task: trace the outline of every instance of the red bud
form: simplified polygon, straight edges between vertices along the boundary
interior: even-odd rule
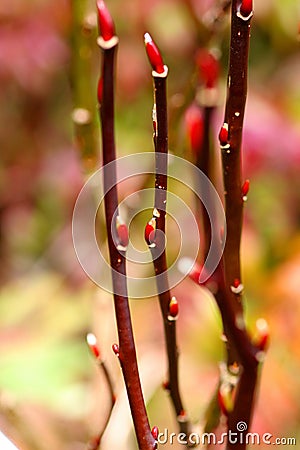
[[[220,145],[223,146],[228,145],[228,124],[226,123],[224,123],[219,133],[219,137]]]
[[[157,46],[153,40],[149,33],[145,33],[144,38],[145,45],[148,58],[153,70],[158,73],[163,73],[165,70],[164,63],[160,52]]]
[[[233,283],[230,287],[232,292],[235,294],[241,294],[244,288],[243,284],[241,282],[237,277],[236,279],[234,279]]]
[[[240,284],[240,280],[237,278],[235,279],[234,280],[233,284],[234,288],[238,288]]]
[[[219,63],[217,59],[211,52],[206,49],[202,49],[197,52],[196,58],[196,62],[198,66],[199,71],[199,75],[204,84],[206,88],[212,88],[216,85],[219,75],[220,68],[219,67]]]
[[[154,426],[151,431],[153,437],[156,441],[158,438],[159,430],[157,426]]]
[[[178,316],[179,308],[178,302],[176,298],[176,297],[173,296],[170,301],[169,305],[169,309],[168,313],[171,318],[176,318]]]
[[[191,148],[197,155],[202,146],[204,130],[203,116],[202,111],[197,105],[193,104],[187,110],[185,115],[185,119],[187,134],[190,142]]]
[[[86,337],[87,342],[90,349],[96,359],[99,359],[100,357],[100,352],[97,344],[97,340],[96,336],[92,333],[88,333]]]
[[[154,218],[152,218],[146,225],[144,235],[146,242],[148,245],[149,246],[154,244],[155,236],[155,227],[156,223]]]
[[[261,351],[265,351],[268,348],[269,344],[269,334],[264,334],[266,335],[262,335],[260,340],[257,344],[257,346]]]
[[[243,184],[241,189],[242,193],[243,198],[244,197],[247,197],[247,195],[249,191],[250,186],[250,182],[247,178]]]
[[[241,13],[243,17],[248,17],[252,12],[253,7],[253,3],[252,0],[242,0],[240,8],[240,13]]]
[[[270,336],[268,323],[263,319],[258,319],[256,322],[256,334],[254,338],[254,342],[257,348],[261,351],[265,351],[268,348]]]
[[[119,346],[117,344],[113,344],[112,347],[112,349],[115,354],[115,355],[119,357]]]
[[[164,381],[162,385],[163,389],[168,390],[170,390],[170,382],[168,381]]]
[[[104,41],[108,41],[114,37],[115,33],[115,29],[113,21],[111,16],[108,10],[106,5],[103,0],[97,0],[98,20],[99,28],[99,32],[102,37]]]

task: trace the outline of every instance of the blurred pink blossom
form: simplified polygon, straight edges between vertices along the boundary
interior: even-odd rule
[[[297,166],[300,162],[300,129],[285,112],[285,111],[274,103],[264,98],[262,95],[259,96],[252,92],[247,103],[243,141],[244,166],[247,173],[260,169],[266,170],[275,170],[280,171],[289,170]]]
[[[55,72],[63,67],[67,60],[68,56],[68,48],[67,44],[63,38],[47,18],[46,14],[41,13],[27,19],[19,18],[9,21],[4,22],[0,28],[0,80],[12,79],[25,90],[30,93],[37,94],[41,94],[47,87],[51,76]]]

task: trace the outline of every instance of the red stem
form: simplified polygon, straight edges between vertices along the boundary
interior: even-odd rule
[[[232,285],[235,279],[241,280],[240,250],[243,210],[243,201],[241,187],[241,147],[244,115],[247,91],[248,54],[249,50],[250,30],[250,19],[246,21],[238,16],[240,0],[233,0],[232,2],[230,50],[228,80],[228,88],[226,105],[224,123],[228,125],[228,145],[222,145],[222,154],[226,220],[227,224],[227,235],[224,253],[226,281],[228,285],[227,288]],[[243,312],[242,303],[240,294],[230,293],[231,301],[237,314]]]
[[[105,363],[101,358],[101,356],[96,337],[91,332],[87,336],[87,342],[91,351],[95,358],[98,366],[103,375],[109,391],[110,395],[110,407],[107,414],[103,424],[100,432],[89,441],[88,446],[88,450],[98,450],[103,435],[108,425],[111,415],[116,399],[115,395],[111,376]]]
[[[250,36],[250,24],[252,13],[252,2],[236,0],[232,0],[230,49],[228,79],[228,88],[223,131],[228,127],[227,145],[222,137],[225,133],[221,133],[220,140],[222,155],[225,202],[225,212],[227,224],[227,238],[223,257],[224,261],[224,280],[225,284],[222,288],[221,293],[224,298],[218,303],[220,308],[229,307],[233,310],[236,324],[243,319],[242,292],[232,292],[231,286],[236,287],[241,281],[240,247],[243,213],[243,192],[241,184],[241,151],[243,124],[247,92],[248,59]],[[236,393],[233,411],[229,414],[228,423],[228,431],[237,432],[237,422],[244,421],[249,429],[253,409],[255,390],[257,382],[257,375],[258,359],[248,351],[253,347],[248,336],[238,336],[236,331],[228,321],[228,317],[224,317],[223,321],[227,333],[235,332],[229,337],[237,351],[241,368],[241,374]],[[227,443],[226,450],[236,449],[245,450],[247,444],[239,440],[237,444]],[[257,347],[254,353],[258,353]]]
[[[115,41],[110,49],[108,45],[103,48],[103,61],[102,72],[103,86],[102,101],[100,111],[102,130],[102,141],[103,161],[104,169],[107,164],[111,163],[108,170],[104,170],[104,189],[106,193],[104,199],[106,223],[113,286],[115,310],[119,342],[119,357],[130,405],[135,430],[139,448],[143,450],[153,450],[156,444],[151,432],[142,392],[138,369],[135,346],[128,300],[126,277],[126,260],[125,253],[118,250],[113,240],[112,229],[116,227],[116,215],[118,215],[118,201],[116,167],[115,161],[116,157],[114,131],[114,70],[115,52],[117,45]]]
[[[190,432],[190,424],[184,409],[179,388],[178,363],[178,352],[176,334],[176,320],[170,320],[170,308],[171,296],[167,272],[167,266],[165,246],[166,199],[167,197],[167,186],[168,146],[168,121],[167,106],[166,81],[168,68],[164,65],[164,73],[153,72],[155,104],[156,117],[154,121],[154,136],[155,158],[156,165],[154,211],[153,219],[155,220],[155,233],[154,246],[149,246],[152,256],[156,277],[156,281],[161,312],[162,312],[167,355],[168,359],[168,382],[166,383],[172,402],[181,432],[188,436]]]
[[[203,126],[203,137],[201,145],[197,153],[197,158],[196,165],[210,180],[212,175],[211,173],[212,161],[210,131],[211,133],[211,122],[213,113],[215,108],[213,107],[204,107],[203,110],[204,125]],[[211,238],[211,226],[210,219],[206,209],[201,202],[199,206],[199,216],[202,217],[203,224],[204,240],[203,248],[201,256],[204,263],[208,254],[210,246]],[[211,200],[209,203],[211,204]]]

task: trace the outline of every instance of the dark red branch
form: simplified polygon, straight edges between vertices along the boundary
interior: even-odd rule
[[[233,433],[238,432],[238,441],[234,444],[229,441],[226,446],[226,450],[246,450],[246,441],[245,437],[248,432],[249,434],[249,427],[251,422],[257,383],[257,366],[255,367],[245,367],[242,373],[237,387],[236,398],[233,411],[229,414],[228,423],[228,430],[232,430]],[[244,422],[247,426],[246,430],[243,432],[238,431],[237,424],[240,422]],[[244,435],[244,440],[239,436]]]
[[[155,193],[153,217],[146,227],[145,233],[145,237],[151,251],[155,271],[158,296],[163,319],[166,348],[168,360],[168,381],[165,385],[169,392],[181,432],[188,436],[190,432],[190,424],[184,409],[179,388],[178,363],[178,354],[176,334],[176,321],[178,314],[178,304],[176,299],[171,297],[167,272],[167,266],[165,246],[165,232],[166,214],[168,153],[168,121],[167,106],[166,83],[168,69],[164,64],[158,49],[155,45],[156,50],[155,53],[160,55],[153,60],[153,53],[148,52],[150,47],[146,48],[148,56],[153,69],[152,73],[154,82],[154,111],[153,115],[155,158]],[[151,37],[147,34],[147,41],[153,43]],[[159,65],[154,63],[159,60]],[[159,70],[163,68],[163,73]]]
[[[224,122],[219,136],[222,153],[224,187],[225,201],[225,210],[227,226],[227,236],[224,254],[227,288],[232,285],[235,279],[241,280],[240,251],[240,246],[242,226],[243,208],[243,198],[241,186],[241,149],[244,115],[247,93],[248,56],[250,36],[250,23],[252,8],[248,15],[246,20],[241,10],[249,9],[251,2],[247,2],[238,0],[232,0],[231,28],[230,53],[229,59],[228,82],[228,88]],[[242,313],[241,293],[237,294],[231,293],[231,301],[237,313]]]
[[[214,110],[214,107],[203,107],[203,139],[201,145],[197,154],[196,166],[210,179],[212,178],[212,174],[211,170],[213,165],[212,162],[212,150],[210,132],[211,134],[211,122]],[[202,217],[204,236],[201,256],[204,263],[209,251],[211,240],[211,225],[209,216],[207,211],[203,204],[199,204],[199,216]],[[214,199],[210,199],[209,203],[210,205]],[[210,194],[207,191],[206,196]]]
[[[221,297],[218,302],[221,312],[225,330],[229,334],[228,339],[234,345],[239,359],[241,374],[236,393],[233,411],[228,416],[228,431],[237,432],[237,422],[244,421],[249,429],[253,409],[255,390],[257,382],[258,350],[255,347],[255,356],[248,351],[253,347],[249,337],[245,334],[238,336],[237,330],[229,321],[228,315],[222,314],[222,309],[231,308],[238,328],[244,327],[242,296],[243,286],[241,282],[240,248],[243,213],[243,204],[249,188],[249,182],[242,186],[241,175],[241,166],[242,160],[241,156],[242,134],[247,91],[248,59],[250,36],[250,23],[252,15],[252,1],[244,0],[232,0],[231,23],[231,31],[227,97],[224,121],[219,137],[222,154],[226,223],[227,221],[227,238],[223,257],[224,263],[224,284],[219,292]],[[236,449],[245,450],[247,444],[238,439],[238,443],[234,445],[228,441],[226,450]]]
[[[238,431],[236,427],[239,421],[244,421],[249,427],[252,414],[257,376],[257,371],[259,360],[259,347],[253,345],[245,327],[241,297],[243,286],[241,282],[240,251],[240,244],[242,227],[243,203],[246,199],[249,188],[248,180],[241,185],[241,153],[242,133],[247,90],[248,55],[250,32],[250,20],[252,16],[252,1],[238,1],[232,0],[232,9],[231,36],[228,81],[228,89],[224,123],[220,130],[219,139],[222,152],[223,172],[225,199],[225,210],[227,225],[227,238],[224,254],[214,276],[218,284],[218,289],[215,294],[215,298],[221,313],[228,356],[228,366],[239,367],[240,380],[237,387],[233,409],[227,412],[228,418],[228,429],[233,432]],[[209,116],[204,114],[203,141],[198,153],[197,165],[204,173],[210,177],[209,168]],[[205,236],[209,236],[210,230],[210,224],[203,209],[202,213],[204,225]],[[234,448],[241,450],[245,450],[245,444],[239,443],[232,446],[228,441],[227,450]],[[208,68],[208,63],[203,66]]]
[[[97,450],[101,442],[102,437],[108,425],[116,399],[115,393],[114,391],[112,379],[109,372],[107,367],[101,356],[99,348],[97,344],[97,340],[94,334],[90,333],[87,336],[87,342],[91,351],[95,358],[98,366],[103,375],[110,394],[110,406],[109,410],[107,414],[101,430],[98,435],[93,437],[88,444],[88,450]]]
[[[202,48],[197,51],[195,59],[198,73],[198,85],[196,90],[194,103],[190,109],[194,116],[194,126],[192,130],[195,136],[202,137],[191,142],[193,144],[193,152],[196,156],[196,165],[206,177],[213,181],[213,177],[214,157],[213,153],[214,149],[211,138],[212,134],[212,121],[214,112],[218,99],[217,86],[220,69],[218,59],[213,53],[207,49]],[[203,232],[204,239],[201,238],[201,260],[205,261],[209,251],[211,239],[211,222],[206,209],[201,202],[198,209],[198,214],[200,221],[202,218]],[[213,207],[213,198],[209,198],[210,194],[208,191],[202,194],[208,199],[208,203]],[[198,189],[203,190],[206,186],[202,186],[200,177]],[[198,123],[195,121],[198,115]],[[194,135],[190,135],[190,140],[193,136]]]
[[[230,342],[234,343],[239,359],[243,367],[256,367],[258,363],[257,355],[259,350],[253,345],[245,327],[244,319],[242,315],[236,315],[229,298],[229,294],[225,286],[223,263],[222,259],[217,269],[219,274],[218,278],[219,282],[219,288],[215,296],[216,301],[219,308],[224,326],[224,330],[226,330],[226,336]]]
[[[118,210],[118,200],[116,166],[115,162],[116,156],[114,130],[114,83],[115,55],[118,39],[113,35],[110,40],[99,38],[98,42],[103,51],[102,78],[103,82],[102,97],[100,112],[102,135],[102,146],[104,173],[103,180],[105,196],[104,200],[107,234],[113,286],[115,311],[119,341],[119,357],[126,387],[139,449],[144,450],[153,450],[156,444],[151,432],[142,392],[138,369],[134,338],[128,301],[126,274],[126,262],[125,251],[120,251],[113,238],[113,230],[118,234],[117,224]]]

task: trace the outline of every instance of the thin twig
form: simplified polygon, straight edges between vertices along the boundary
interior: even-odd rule
[[[220,26],[226,14],[230,7],[231,0],[222,0],[218,1],[212,6],[210,8],[203,17],[199,18],[196,12],[195,6],[193,0],[183,0],[186,6],[190,13],[190,15],[196,26],[200,30],[205,26],[205,37],[206,43],[213,38],[217,36]],[[202,34],[201,36],[202,40],[203,38]]]
[[[98,144],[96,128],[96,111],[93,93],[92,60],[93,49],[95,38],[95,32],[94,13],[89,11],[87,0],[72,0],[72,18],[73,22],[71,69],[71,80],[73,100],[73,108],[72,117],[74,125],[75,143],[79,150],[85,169],[89,171],[93,170],[96,166],[98,159]]]
[[[154,84],[154,100],[153,119],[154,131],[155,163],[155,192],[153,217],[146,227],[145,237],[151,251],[156,278],[156,281],[160,307],[163,319],[166,347],[168,362],[168,380],[165,384],[166,389],[169,391],[181,433],[184,433],[187,437],[190,433],[190,424],[182,402],[179,386],[178,361],[178,352],[176,334],[176,321],[178,314],[178,304],[176,298],[171,296],[168,279],[165,243],[166,204],[167,198],[167,184],[168,178],[167,174],[168,160],[168,121],[167,106],[166,83],[168,72],[168,68],[164,64],[159,52],[155,44],[148,33],[145,36],[146,50],[153,69],[152,73]]]
[[[139,448],[143,450],[154,450],[156,443],[150,429],[140,381],[128,299],[126,276],[126,247],[127,243],[122,236],[118,235],[118,200],[116,166],[116,157],[114,131],[114,76],[115,54],[119,39],[115,36],[113,22],[103,1],[99,0],[97,2],[101,35],[98,39],[98,43],[103,51],[101,83],[103,87],[100,95],[98,90],[99,101],[101,101],[100,112],[102,135],[103,166],[109,165],[104,172],[103,182],[105,195],[104,200],[106,223],[113,286],[115,310],[119,343],[117,352],[122,370]],[[120,246],[115,243],[113,237],[113,231],[119,239]]]
[[[87,446],[87,450],[97,450],[100,445],[102,437],[107,427],[116,401],[116,397],[111,376],[105,362],[101,357],[100,351],[97,342],[96,336],[92,333],[88,333],[87,338],[87,342],[91,351],[96,359],[97,365],[99,369],[103,375],[110,394],[110,406],[100,432],[90,440]]]
[[[213,116],[218,100],[218,94],[217,85],[219,74],[219,61],[212,51],[205,49],[201,49],[197,51],[196,62],[198,74],[198,84],[195,95],[195,107],[199,109],[199,116],[202,116],[202,124],[198,124],[202,129],[201,138],[197,144],[197,147],[192,150],[196,155],[196,165],[206,177],[213,181],[214,176],[213,172],[214,162],[214,150],[212,140],[212,122]],[[209,250],[211,239],[211,225],[208,213],[201,202],[199,210],[199,216],[202,217],[203,225],[203,230],[204,236],[201,255],[203,262],[206,260]],[[213,208],[213,199],[209,198],[210,192],[205,192],[204,197],[209,199],[208,202]],[[205,186],[201,186],[201,190],[205,189]]]
[[[212,157],[212,152],[210,135],[211,131],[211,121],[214,110],[214,107],[202,107],[203,119],[203,138],[200,146],[197,152],[196,166],[200,169],[202,173],[211,179]],[[199,218],[202,218],[203,234],[203,239],[201,239],[201,249],[200,261],[204,263],[206,259],[209,252],[210,245],[211,239],[211,225],[209,216],[207,211],[203,204],[199,202],[197,206],[198,206],[198,212]],[[208,203],[211,204],[211,198]],[[210,193],[206,192],[205,194],[207,195]],[[201,179],[199,182],[201,183]]]

